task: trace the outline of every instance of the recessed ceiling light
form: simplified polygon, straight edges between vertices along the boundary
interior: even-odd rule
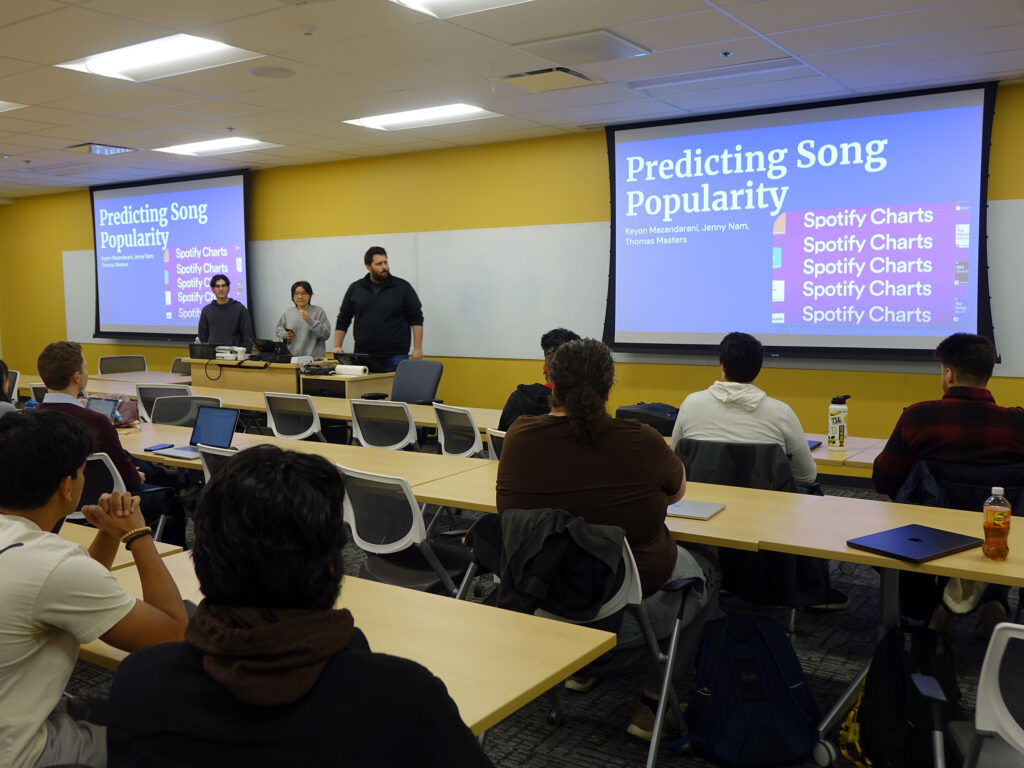
[[[532,0],[391,0],[395,3],[440,19],[444,19],[528,2]]]
[[[345,121],[348,124],[381,130],[400,130],[502,116],[497,113],[467,104],[458,103],[434,107],[380,115]]]
[[[28,105],[0,100],[0,112],[4,112],[21,108],[28,106]]]
[[[177,34],[166,37],[58,64],[58,67],[136,82],[146,81],[263,57],[262,54],[232,46],[216,41],[185,34]]]
[[[282,145],[264,142],[258,140],[239,137],[230,137],[219,139],[177,145],[154,149],[154,151],[201,157],[206,156],[248,151],[281,146]]]

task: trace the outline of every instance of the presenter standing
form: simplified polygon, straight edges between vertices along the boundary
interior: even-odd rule
[[[422,359],[423,314],[420,301],[413,287],[408,282],[390,274],[386,252],[383,247],[373,246],[367,250],[363,260],[369,274],[350,285],[342,302],[335,327],[333,352],[342,352],[342,343],[351,322],[355,318],[355,352],[368,354],[386,370],[393,371],[401,361],[410,357],[409,350],[411,333],[413,359]]]
[[[225,275],[219,274],[211,277],[210,286],[214,293],[215,299],[202,310],[198,325],[198,334],[200,342],[226,346],[239,346],[251,351],[253,333],[251,320],[247,308],[241,303],[229,297],[230,281]]]
[[[328,316],[323,308],[309,304],[314,291],[308,281],[296,281],[291,288],[291,296],[294,307],[286,309],[279,319],[275,331],[276,338],[287,342],[289,350],[293,356],[311,356],[315,359],[323,358],[325,351],[325,342],[332,332]]]

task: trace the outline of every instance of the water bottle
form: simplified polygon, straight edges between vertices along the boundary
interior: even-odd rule
[[[1005,560],[1008,554],[1008,547],[1007,540],[1009,532],[1012,509],[1008,501],[1003,495],[1004,491],[1003,487],[992,487],[990,496],[983,504],[985,538],[982,550],[986,557],[993,560]]]
[[[845,402],[852,395],[833,396],[828,409],[828,451],[845,451],[847,440],[847,423],[848,407]]]

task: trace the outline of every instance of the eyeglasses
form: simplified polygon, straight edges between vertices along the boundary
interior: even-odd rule
[[[298,291],[296,291],[291,295],[296,296],[306,296],[311,295],[305,291],[301,290]]]

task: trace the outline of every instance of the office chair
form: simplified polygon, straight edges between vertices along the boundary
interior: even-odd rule
[[[136,384],[136,397],[140,419],[145,422],[152,422],[151,413],[156,399],[161,397],[182,396],[192,396],[191,386],[182,384]]]
[[[407,359],[400,362],[395,372],[390,399],[390,401],[429,405],[434,402],[444,366],[440,361]],[[362,399],[383,399],[387,397],[386,393],[366,393]]]
[[[127,372],[142,371],[147,371],[147,366],[145,357],[141,355],[118,355],[114,356],[100,356],[98,366],[99,375]]]
[[[297,394],[265,392],[264,396],[267,410],[268,425],[276,437],[289,439],[300,440],[312,437],[321,442],[326,442],[322,429],[319,416],[310,396]]]
[[[48,390],[45,384],[31,384],[30,387],[31,398],[40,403],[42,402]]]
[[[180,357],[176,357],[172,362],[170,369],[170,373],[174,374],[191,375],[191,364],[186,361],[186,358]]]
[[[351,407],[353,438],[361,445],[396,450],[401,450],[411,445],[415,446],[417,438],[416,427],[407,404],[403,402],[357,399],[352,399],[350,403]]]
[[[437,421],[439,439],[443,455],[466,457],[475,457],[483,454],[483,446],[479,430],[471,411],[467,409],[436,403],[432,403]]]
[[[504,439],[507,432],[489,428],[486,430],[488,446],[488,457],[493,460],[499,460]]]
[[[393,585],[443,594],[460,599],[465,597],[477,569],[472,552],[462,547],[427,541],[422,511],[405,479],[350,469],[338,465],[345,484],[344,518],[351,528],[354,543],[367,554],[358,576]]]
[[[220,408],[222,404],[220,398],[204,396],[173,395],[171,396],[159,396],[151,403],[150,421],[155,424],[161,424],[186,427],[193,427],[198,415],[199,406],[206,406]]]
[[[204,479],[208,483],[211,477],[217,470],[221,466],[225,463],[228,458],[237,455],[238,451],[228,448],[223,448],[200,444],[196,447],[198,448],[203,469]]]

